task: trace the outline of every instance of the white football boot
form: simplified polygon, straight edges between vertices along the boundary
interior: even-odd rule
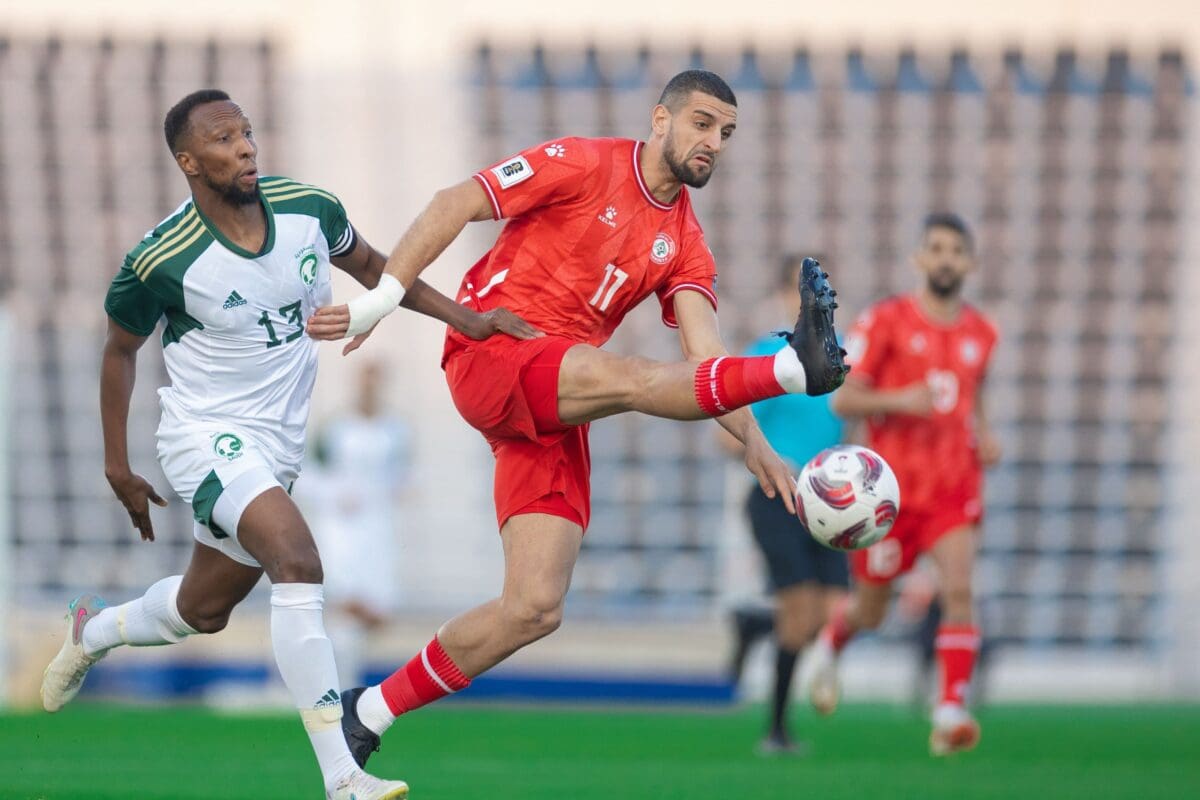
[[[807,697],[815,711],[821,715],[830,715],[836,710],[840,697],[841,688],[838,673],[837,654],[823,636],[819,636],[815,642],[807,648],[801,664],[800,677],[801,692]]]
[[[394,800],[407,797],[409,793],[409,786],[404,781],[386,781],[375,777],[359,769],[344,779],[326,793],[327,800]]]
[[[89,620],[106,607],[105,601],[95,595],[85,594],[74,599],[68,606],[66,638],[60,650],[45,670],[40,691],[43,706],[47,712],[57,712],[77,695],[90,668],[103,657],[105,653],[95,656],[85,654],[82,642],[83,628]]]
[[[932,716],[933,726],[930,737],[930,752],[932,756],[943,756],[972,749],[978,744],[981,736],[980,726],[970,713],[962,705],[954,703],[941,703],[935,709]]]

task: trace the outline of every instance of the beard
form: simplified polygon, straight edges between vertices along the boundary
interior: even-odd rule
[[[248,191],[240,189],[234,181],[224,184],[219,184],[206,174],[204,180],[207,186],[215,192],[226,202],[235,206],[243,206],[257,203],[259,200],[257,183],[253,189]]]
[[[673,144],[668,137],[663,149],[663,156],[666,163],[673,176],[682,183],[690,187],[699,189],[706,185],[713,173],[715,166],[715,159],[706,173],[700,173],[689,167],[686,159],[679,159]]]
[[[961,292],[963,281],[963,276],[955,272],[951,267],[940,267],[927,275],[927,286],[934,295],[944,299],[955,297]]]

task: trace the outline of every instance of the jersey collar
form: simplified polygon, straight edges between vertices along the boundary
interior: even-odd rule
[[[263,195],[260,186],[257,190],[259,202],[264,211],[267,229],[267,233],[262,247],[257,253],[244,249],[230,240],[212,223],[195,203],[193,204],[208,232],[224,247],[242,258],[251,259],[259,258],[271,252],[275,241],[275,222],[273,212],[270,204]]]
[[[657,200],[650,191],[642,173],[640,162],[640,154],[643,144],[641,141],[636,141],[632,151],[633,171],[635,175],[637,183],[645,199],[654,207],[661,210],[668,211],[672,210],[678,202],[678,194],[675,203],[670,204],[664,204]],[[680,196],[684,190],[683,187],[680,188]]]

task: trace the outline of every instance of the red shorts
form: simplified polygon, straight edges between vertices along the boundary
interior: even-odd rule
[[[568,426],[560,422],[557,413],[559,368],[567,350],[579,343],[556,335],[521,341],[505,335],[496,335],[486,340],[464,344],[452,339],[443,363],[453,401],[463,418],[485,436],[496,459],[494,495],[498,524],[502,527],[509,518],[520,513],[544,513],[565,518],[586,529],[590,516],[590,456],[588,446],[588,425]]]
[[[869,548],[850,553],[851,570],[855,580],[875,584],[886,584],[910,570],[918,557],[929,550],[943,536],[960,528],[978,525],[982,517],[982,507],[977,492],[971,491],[930,505],[909,507],[903,505],[892,530],[885,538]]]

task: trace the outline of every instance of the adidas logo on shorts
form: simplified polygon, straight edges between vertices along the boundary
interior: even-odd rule
[[[247,305],[247,301],[235,290],[230,293],[222,307],[225,311],[239,306]]]

